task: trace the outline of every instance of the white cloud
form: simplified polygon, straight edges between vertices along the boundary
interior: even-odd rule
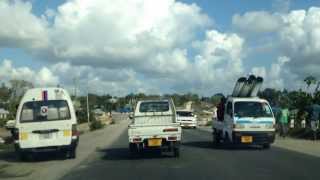
[[[0,47],[11,48],[21,48],[32,54],[35,59],[41,59],[49,63],[39,70],[33,70],[29,67],[14,67],[10,61],[3,61],[0,75],[9,78],[27,78],[42,82],[37,84],[59,84],[71,88],[74,78],[78,78],[81,85],[88,83],[92,85],[93,91],[105,91],[117,94],[140,91],[152,93],[165,92],[186,92],[190,91],[208,95],[217,92],[229,92],[232,88],[234,82],[239,76],[246,75],[250,71],[265,77],[268,86],[275,87],[287,87],[291,80],[300,78],[308,74],[314,74],[320,77],[318,56],[320,58],[320,9],[315,7],[307,10],[273,12],[257,11],[234,15],[232,22],[238,33],[228,33],[220,32],[212,28],[212,22],[196,4],[187,4],[173,0],[161,0],[157,1],[137,0],[128,1],[124,0],[115,1],[107,0],[69,0],[54,10],[49,9],[39,17],[32,14],[32,4],[25,1],[12,1],[6,0],[0,2],[0,20],[4,28],[0,28]],[[257,48],[272,53],[282,52],[273,56],[286,57],[270,62],[270,68],[264,67],[247,67],[245,59],[248,48],[251,52],[256,52]],[[205,33],[204,40],[197,37],[199,33]],[[250,38],[250,34],[254,34],[254,38]],[[247,42],[255,40],[255,43]]]
[[[247,34],[254,33],[268,33],[276,31],[280,27],[281,23],[280,19],[279,18],[279,14],[270,14],[269,12],[261,11],[250,11],[252,12],[247,12],[243,15],[235,14],[232,19],[232,23],[234,27]]]
[[[188,42],[194,38],[197,29],[205,27],[209,24],[209,19],[206,15],[202,14],[200,8],[195,5],[189,5],[171,0],[152,1],[134,0],[129,2],[125,0],[114,1],[102,0],[71,0],[59,7],[51,31],[51,49],[55,57],[62,59],[68,59],[77,64],[83,64],[111,66],[128,66],[144,64],[147,61],[163,51],[165,52],[183,46]]]
[[[250,52],[259,54],[259,48],[263,47],[269,44],[272,44],[272,48],[268,48],[268,52],[273,53],[277,53],[278,56],[287,56],[291,61],[286,62],[284,67],[290,71],[291,77],[295,77],[298,82],[302,81],[306,76],[311,75],[315,76],[320,79],[320,59],[319,61],[320,53],[320,7],[311,7],[306,10],[294,10],[289,12],[273,13],[261,11],[255,12],[248,12],[243,15],[236,15],[234,18],[234,25],[242,29],[242,32],[247,32],[246,37],[250,36],[250,32],[254,31],[258,33],[250,41],[261,42],[265,42],[265,44],[259,44],[254,47],[250,47]],[[265,18],[277,23],[274,25],[268,25],[270,29],[259,28],[261,23],[267,22]],[[286,82],[289,76],[284,76],[282,82],[275,80],[274,84],[278,85],[282,87],[283,82]],[[267,42],[263,41],[266,37],[265,32],[271,33]],[[260,69],[255,69],[255,71],[264,72]],[[286,87],[292,87],[288,83]],[[261,17],[257,18],[258,13]],[[279,61],[274,63],[279,64]],[[276,67],[271,69],[277,69]]]
[[[291,60],[287,57],[285,56],[281,56],[279,57],[278,57],[277,61],[271,64],[270,67],[254,67],[251,69],[251,73],[257,76],[260,76],[264,78],[264,87],[279,89],[281,90],[285,88],[290,90],[294,89],[298,89],[302,87],[303,81],[297,81],[297,75],[291,72],[291,70],[287,67]]]
[[[297,11],[293,11],[286,15],[282,17],[285,24],[279,31],[280,43],[282,48],[284,52],[291,60],[288,64],[290,69],[295,73],[303,77],[308,75],[312,75],[320,77],[320,59],[319,61],[320,53],[320,8],[312,7],[307,11],[301,10]]]
[[[0,67],[0,79],[3,81],[9,81],[14,79],[21,80],[25,80],[31,82],[36,86],[55,86],[57,85],[59,81],[58,77],[53,74],[52,73],[48,68],[44,67],[39,70],[40,71],[35,71],[31,69],[28,67],[17,67],[19,68],[14,67],[11,60],[5,59],[4,59]]]
[[[0,20],[1,24],[0,33],[0,47],[18,47],[39,48],[43,48],[47,46],[48,42],[48,36],[46,26],[46,21],[40,19],[31,13],[32,4],[28,2],[4,0],[0,1],[0,2]]]

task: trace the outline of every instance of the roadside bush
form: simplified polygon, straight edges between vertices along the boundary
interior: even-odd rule
[[[90,129],[91,131],[103,128],[104,126],[104,125],[101,121],[97,120],[92,112],[90,114]]]
[[[6,119],[0,119],[0,127],[4,127],[7,121]]]
[[[207,121],[206,126],[212,126],[212,121]]]
[[[295,128],[290,130],[289,130],[288,134],[292,137],[304,139],[313,139],[314,137],[314,132],[309,128]],[[317,134],[317,139],[320,139],[320,132],[318,129]]]

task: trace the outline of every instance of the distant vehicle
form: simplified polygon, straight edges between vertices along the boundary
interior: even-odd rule
[[[16,124],[15,120],[8,120],[5,125],[5,128],[8,130],[13,130],[15,128],[15,124]]]
[[[178,157],[180,153],[181,129],[180,124],[176,122],[176,114],[175,107],[172,100],[148,100],[144,101],[139,101],[136,106],[133,116],[131,116],[132,120],[133,120],[131,125],[129,125],[128,133],[129,137],[129,148],[132,153],[140,153],[147,149],[159,149],[162,151],[167,151],[172,152],[175,157]]]
[[[187,127],[196,128],[197,126],[197,117],[193,112],[192,110],[178,110],[176,111],[177,115],[177,122],[180,123],[181,127]]]
[[[256,97],[257,91],[256,86],[250,82],[246,81],[241,87],[234,91],[233,96],[228,97],[224,106],[224,118],[213,121],[213,142],[218,145],[222,139],[224,143],[235,145],[235,144],[256,145],[261,145],[265,148],[269,148],[271,143],[273,143],[275,139],[275,120],[274,115],[271,108],[269,104],[266,100]],[[249,91],[255,90],[253,94]]]
[[[15,140],[15,150],[22,160],[24,160],[30,155],[34,155],[34,153],[45,151],[59,151],[68,158],[76,158],[76,149],[79,139],[79,134],[77,130],[77,121],[75,111],[70,96],[66,90],[59,88],[35,88],[27,91],[23,97],[18,108],[15,127],[13,136]]]

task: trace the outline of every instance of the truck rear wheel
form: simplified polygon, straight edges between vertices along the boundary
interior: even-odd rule
[[[138,148],[136,144],[134,143],[129,143],[129,149],[131,154],[134,154],[138,152]]]

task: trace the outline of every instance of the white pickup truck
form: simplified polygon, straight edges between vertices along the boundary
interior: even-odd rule
[[[134,113],[132,117],[132,124],[130,125],[128,130],[129,146],[131,153],[139,153],[146,149],[159,149],[162,151],[172,152],[174,157],[179,157],[179,150],[181,138],[181,128],[179,123],[176,123],[176,114],[175,107],[172,100],[146,100],[144,101],[139,101],[136,106]]]

